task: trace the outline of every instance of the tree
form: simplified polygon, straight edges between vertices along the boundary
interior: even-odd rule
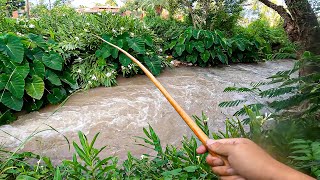
[[[299,44],[300,45],[300,49],[298,53],[298,57],[305,51],[309,51],[316,55],[320,55],[320,28],[316,13],[319,13],[319,4],[318,0],[309,1],[311,2],[310,4],[308,0],[284,0],[287,8],[276,4],[268,0],[258,0],[270,8],[274,10],[283,18],[284,22],[284,28],[290,40]],[[308,74],[308,72],[302,72],[302,74]]]

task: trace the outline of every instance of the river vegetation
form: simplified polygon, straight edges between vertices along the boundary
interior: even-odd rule
[[[60,104],[71,94],[80,90],[103,86],[109,87],[117,84],[116,78],[120,75],[128,77],[144,73],[123,54],[109,45],[98,40],[96,35],[113,43],[127,51],[142,62],[154,75],[160,75],[164,68],[171,67],[172,59],[177,59],[195,66],[207,67],[237,63],[254,63],[260,61],[275,60],[288,58],[297,60],[294,67],[287,71],[278,72],[262,82],[252,82],[250,87],[227,87],[224,92],[246,93],[256,98],[257,102],[248,102],[244,99],[223,102],[218,105],[224,108],[239,106],[239,110],[229,119],[225,120],[225,131],[210,132],[207,123],[208,119],[204,113],[201,117],[193,116],[196,122],[210,138],[218,139],[222,138],[241,137],[249,138],[263,147],[277,159],[314,177],[320,178],[320,106],[320,51],[319,2],[311,0],[295,1],[285,1],[286,7],[278,5],[268,0],[250,1],[241,0],[209,1],[205,0],[129,1],[120,9],[121,13],[130,11],[130,15],[103,12],[93,14],[79,13],[69,6],[67,1],[60,1],[52,7],[41,4],[32,8],[30,16],[22,16],[16,19],[9,17],[12,11],[23,7],[23,1],[0,1],[0,125],[7,124],[15,120],[18,112],[24,111],[29,112],[38,110],[48,104]],[[145,154],[140,158],[132,156],[129,151],[125,162],[119,163],[117,157],[99,157],[100,151],[107,151],[106,146],[96,150],[95,142],[100,140],[99,133],[90,141],[83,132],[78,133],[80,143],[72,142],[74,152],[73,159],[63,160],[61,164],[54,165],[49,158],[29,152],[19,152],[22,148],[36,133],[32,134],[14,151],[7,151],[0,145],[0,179],[180,179],[217,179],[205,162],[205,155],[196,155],[196,149],[199,144],[194,137],[184,137],[181,148],[169,145],[163,146],[153,127],[143,128],[146,137],[140,137],[141,145],[154,149],[156,156]],[[248,3],[266,8],[268,12],[273,12],[274,16],[270,16],[264,11],[259,11],[254,20],[248,21],[246,10]]]

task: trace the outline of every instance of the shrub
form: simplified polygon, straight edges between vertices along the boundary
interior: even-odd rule
[[[227,38],[224,33],[218,30],[212,31],[194,29],[189,27],[178,37],[165,46],[165,50],[169,51],[172,50],[173,56],[183,61],[200,65],[201,66],[206,66],[210,64],[216,64],[220,63],[227,64],[230,62],[253,62],[258,59],[260,49],[263,48],[259,42],[254,39],[250,39],[244,36],[240,35],[231,38]]]
[[[69,92],[78,88],[76,82],[71,77],[70,70],[64,66],[64,61],[59,53],[60,51],[53,40],[46,41],[40,36],[32,34],[28,34],[27,36],[19,37],[10,33],[0,35],[0,71],[1,75],[0,76],[0,110],[1,124],[8,123],[3,119],[8,116],[8,110],[20,111],[23,109],[30,111],[37,110],[47,103],[56,104],[62,101]]]

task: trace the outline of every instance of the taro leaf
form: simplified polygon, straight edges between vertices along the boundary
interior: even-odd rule
[[[113,47],[111,47],[110,52],[111,52],[111,56],[115,59],[119,57],[118,56],[119,50]]]
[[[182,35],[180,35],[178,39],[178,44],[184,44],[186,40],[186,38]]]
[[[101,57],[103,52],[102,49],[98,49],[98,51],[97,49],[95,53],[96,57],[99,57],[97,58]]]
[[[204,40],[205,48],[208,49],[212,46],[214,42],[213,43],[213,38],[205,38]]]
[[[16,66],[15,73],[18,74],[24,78],[26,78],[30,71],[29,63],[27,62],[18,66]]]
[[[39,35],[37,35],[30,33],[29,35],[28,33],[28,38],[39,47],[43,48],[44,50],[48,50],[48,46],[45,40]]]
[[[4,74],[0,74],[0,90],[3,90],[6,86],[8,82],[10,77],[8,76],[10,75]]]
[[[48,55],[44,55],[42,58],[42,60],[45,65],[46,66],[54,70],[56,70],[61,71],[62,69],[63,62],[63,58],[57,53],[53,52],[52,51],[48,57]]]
[[[119,56],[119,60],[122,66],[127,66],[132,63],[131,59],[126,56],[125,54],[121,53]]]
[[[13,95],[18,98],[22,98],[24,94],[24,90],[25,82],[24,78],[18,74],[14,72],[11,75],[11,76],[7,85],[6,89],[8,89],[12,94]]]
[[[224,48],[222,49],[227,50],[228,47],[227,43],[228,45],[227,39],[225,38],[221,38],[220,41],[220,45]]]
[[[152,47],[153,45],[153,41],[151,37],[152,36],[146,35],[144,37],[144,41],[148,46]]]
[[[25,107],[26,107],[27,111],[29,111],[29,112],[38,110],[42,107],[43,103],[43,100],[32,100],[32,101],[27,103]]]
[[[175,51],[176,51],[178,56],[181,56],[183,52],[185,49],[185,45],[183,44],[177,44],[175,47]]]
[[[170,44],[166,45],[166,48],[164,49],[170,49],[170,50],[175,47],[175,46],[177,43],[177,41],[171,41]]]
[[[52,71],[48,69],[47,69],[45,73],[45,76],[47,80],[48,80],[53,84],[57,86],[58,86],[62,85],[60,80],[58,76],[59,75],[57,75]]]
[[[208,61],[210,57],[210,52],[207,50],[205,50],[204,53],[202,53],[200,54],[201,58],[205,63],[208,62]]]
[[[203,53],[205,49],[204,50],[204,46],[203,42],[199,41],[197,42],[195,42],[194,45],[198,52]]]
[[[190,54],[193,52],[194,44],[193,45],[194,41],[189,41],[191,42],[188,42],[185,44],[186,48],[185,46],[186,51]]]
[[[39,76],[35,75],[30,79],[27,79],[25,87],[25,89],[28,95],[35,99],[40,100],[42,98],[44,91],[44,87],[45,85],[43,81]]]
[[[216,56],[216,54],[215,50],[211,50],[210,53],[213,60]]]
[[[77,89],[79,88],[77,82],[73,79],[71,75],[68,71],[64,71],[63,75],[60,77],[61,80],[69,85],[71,85],[69,86],[73,89]]]
[[[45,54],[41,49],[37,47],[38,48],[35,48],[31,50],[27,49],[25,53],[26,53],[27,57],[31,59],[32,60],[36,60],[34,59],[41,60],[44,54]]]
[[[195,39],[199,39],[202,32],[202,30],[195,30],[197,29],[193,30],[193,36]]]
[[[110,50],[107,48],[102,48],[101,52],[102,50],[102,58],[104,58],[104,59],[109,57],[111,54]]]
[[[30,74],[31,76],[36,75],[40,77],[41,78],[43,78],[45,74],[45,68],[42,62],[38,60],[34,60],[33,63],[30,64]]]
[[[128,37],[126,38],[128,43],[129,47],[138,53],[142,54],[145,53],[145,44],[143,40],[144,39],[138,38],[140,37],[134,38],[130,38]]]
[[[187,55],[186,59],[188,63],[189,62],[195,63],[197,60],[197,54],[193,54],[191,55]]]
[[[0,125],[2,125],[9,124],[9,123],[14,121],[15,119],[16,121],[16,118],[12,112],[10,110],[10,109],[1,114],[0,112]]]
[[[145,63],[150,71],[152,72],[152,74],[156,76],[160,74],[161,70],[161,61],[157,56],[153,56],[150,60],[150,58],[146,56],[144,58]]]
[[[218,59],[224,64],[228,64],[228,59],[226,55],[224,54],[220,48],[216,48],[216,51]]]
[[[20,63],[23,61],[24,53],[24,48],[20,38],[12,34],[7,34],[7,35],[0,37],[0,53],[1,51],[5,54],[13,61],[19,63]]]
[[[56,104],[60,102],[65,98],[66,94],[66,93],[65,89],[61,88],[54,88],[51,93],[49,93],[47,97],[48,101],[52,104]]]
[[[16,111],[20,111],[22,109],[23,103],[23,99],[21,98],[17,98],[10,93],[10,92],[5,91],[3,92],[2,93],[0,98],[0,102],[1,102],[6,106],[11,109],[12,109]]]
[[[188,40],[189,41],[192,36],[192,31],[193,33],[192,27],[190,27],[186,29],[184,33],[184,35],[187,41]]]
[[[235,42],[235,43],[240,50],[243,51],[244,51],[246,47],[245,48],[245,44],[241,41],[241,39]]]

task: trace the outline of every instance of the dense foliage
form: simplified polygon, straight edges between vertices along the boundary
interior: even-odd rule
[[[62,101],[66,96],[69,90],[74,90],[78,88],[77,83],[72,78],[70,72],[67,67],[64,66],[64,61],[59,52],[61,52],[54,41],[46,41],[40,36],[33,34],[29,34],[23,37],[19,37],[13,34],[6,34],[0,35],[0,88],[0,120],[1,124],[6,123],[13,118],[10,115],[10,110],[21,111],[23,107],[27,110],[30,111],[38,110],[47,103],[56,104]]]
[[[168,44],[166,46],[165,50],[173,50],[172,55],[180,60],[188,62],[202,66],[208,66],[208,64],[216,64],[220,63],[227,64],[230,62],[253,62],[259,58],[259,54],[264,48],[259,42],[254,39],[250,39],[240,34],[231,38],[227,38],[224,33],[218,30],[212,31],[203,30],[195,29],[189,27],[179,36],[174,39]]]

